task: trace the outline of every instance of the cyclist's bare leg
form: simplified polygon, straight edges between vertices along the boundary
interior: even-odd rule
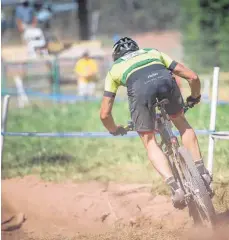
[[[171,119],[173,123],[180,133],[182,140],[183,145],[188,149],[192,156],[194,161],[199,161],[202,159],[200,150],[197,137],[193,129],[189,124],[186,119],[183,113],[173,118],[171,118]]]
[[[164,179],[166,183],[170,186],[172,193],[172,199],[174,206],[174,207],[179,208],[181,209],[185,207],[184,200],[184,194],[183,190],[179,187],[174,178],[170,169],[168,161],[166,157],[159,146],[158,145],[156,141],[155,136],[153,132],[148,133],[138,132],[140,136],[147,151],[149,160],[150,160],[154,167],[160,174]]]
[[[168,161],[166,157],[158,145],[156,141],[155,136],[153,132],[138,132],[139,136],[140,136],[147,151],[149,160],[150,160],[154,167],[160,174],[165,180],[173,176],[169,166]]]

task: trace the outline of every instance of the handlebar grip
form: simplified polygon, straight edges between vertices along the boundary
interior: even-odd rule
[[[191,105],[187,103],[189,102],[185,102],[184,104],[184,108],[182,109],[184,109],[184,113],[186,113],[189,109],[194,107],[196,105]]]
[[[134,125],[133,121],[128,121],[128,125],[125,127],[124,128],[128,131],[133,131],[134,127]]]

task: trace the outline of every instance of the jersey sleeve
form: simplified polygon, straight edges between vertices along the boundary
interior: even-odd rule
[[[159,54],[161,55],[161,59],[166,68],[167,68],[172,71],[174,70],[177,64],[177,62],[172,59],[166,54],[162,52]]]
[[[74,71],[75,73],[79,73],[80,69],[80,62],[79,61],[75,64]]]
[[[105,83],[104,96],[111,97],[113,97],[114,98],[117,92],[118,88],[121,85],[117,83],[119,82],[115,81],[115,80],[112,76],[110,72],[108,72],[106,77],[105,79]]]

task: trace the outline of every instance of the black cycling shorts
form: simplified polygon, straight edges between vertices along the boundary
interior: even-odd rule
[[[159,101],[166,97],[169,101],[169,104],[165,105],[166,112],[170,115],[175,115],[182,111],[184,105],[182,96],[179,88],[176,82],[172,76],[171,72],[162,65],[158,64],[154,64],[136,71],[129,76],[127,80],[127,89],[129,104],[130,111],[132,120],[135,126],[135,130],[139,132],[150,132],[154,130],[155,126],[155,110],[153,106],[156,102],[157,97]]]

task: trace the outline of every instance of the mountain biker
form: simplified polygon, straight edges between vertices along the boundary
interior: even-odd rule
[[[197,138],[194,131],[185,118],[183,111],[183,100],[178,86],[171,74],[174,74],[186,79],[190,85],[191,91],[191,95],[187,98],[187,102],[193,106],[200,102],[201,97],[200,90],[201,87],[198,75],[185,66],[173,60],[164,53],[152,48],[140,49],[137,43],[129,37],[123,37],[116,42],[113,47],[113,53],[112,55],[114,62],[111,68],[108,72],[105,81],[105,89],[101,105],[100,117],[103,124],[111,134],[115,136],[128,133],[123,126],[116,125],[112,116],[112,110],[113,104],[118,87],[122,85],[127,87],[127,92],[132,121],[134,122],[135,129],[138,133],[147,151],[149,159],[171,189],[173,205],[177,208],[182,208],[185,206],[184,201],[184,193],[174,178],[165,155],[157,144],[154,131],[155,125],[155,111],[152,107],[158,97],[159,100],[165,98],[169,99],[169,104],[165,105],[165,108],[176,128],[178,129],[181,136],[183,145],[189,150],[202,177],[206,185],[210,185],[211,181],[211,177],[204,165],[200,151]]]

